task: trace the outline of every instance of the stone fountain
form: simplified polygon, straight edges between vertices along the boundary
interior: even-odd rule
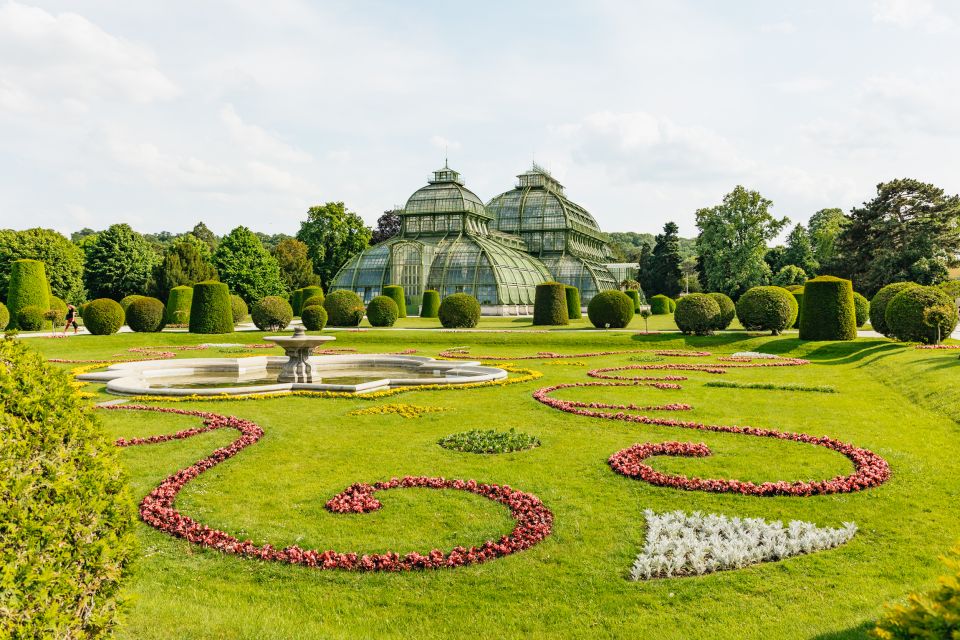
[[[334,336],[308,336],[302,326],[296,326],[292,336],[275,336],[265,337],[264,340],[275,343],[283,348],[288,359],[282,366],[277,380],[281,383],[309,383],[313,382],[312,368],[309,360],[315,347],[324,342],[335,340]]]

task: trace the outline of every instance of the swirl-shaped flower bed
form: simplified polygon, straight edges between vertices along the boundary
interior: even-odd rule
[[[530,355],[519,355],[471,354],[467,348],[454,348],[439,352],[438,357],[453,359],[463,359],[484,361],[488,360],[503,361],[528,360],[573,359],[618,355],[639,354],[645,354],[668,357],[703,357],[710,356],[711,352],[676,349],[659,349],[653,350],[645,349],[601,351],[570,354],[561,354],[553,352],[540,352]]]
[[[725,374],[729,369],[744,368],[756,368],[797,366],[809,364],[807,360],[791,358],[779,358],[752,362],[747,359],[717,358],[723,362],[711,363],[679,363],[645,364],[628,365],[595,369],[587,372],[588,376],[602,379],[621,380],[638,380],[649,379],[630,376],[611,375],[612,372],[634,370],[647,371],[664,370],[691,371],[715,374]]]

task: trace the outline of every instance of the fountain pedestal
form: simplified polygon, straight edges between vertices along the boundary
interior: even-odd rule
[[[295,328],[292,336],[275,336],[265,337],[264,340],[276,343],[283,348],[288,359],[283,365],[278,380],[280,382],[313,383],[312,369],[309,360],[314,348],[324,342],[335,340],[334,336],[313,336],[307,335],[301,326]]]

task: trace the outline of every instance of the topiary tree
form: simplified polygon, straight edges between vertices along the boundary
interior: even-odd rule
[[[472,296],[462,293],[455,293],[443,299],[438,310],[438,317],[443,327],[450,328],[471,328],[476,326],[479,320],[481,311],[479,301]]]
[[[805,282],[803,298],[803,309],[800,315],[800,340],[854,340],[857,336],[856,313],[852,281],[831,276],[819,276]]]
[[[224,334],[233,332],[234,326],[228,286],[224,282],[208,281],[194,283],[189,322],[189,333],[206,334]]]
[[[238,325],[245,320],[249,313],[248,307],[245,301],[241,297],[231,293],[230,299],[231,307],[231,313],[234,325]]]
[[[581,319],[582,317],[581,299],[579,289],[576,287],[567,285],[565,288],[565,293],[568,317],[570,319]]]
[[[135,552],[135,506],[114,446],[104,435],[94,413],[73,386],[71,377],[16,340],[0,340],[0,432],[4,433],[0,461],[0,504],[0,563],[4,568],[4,585],[0,592],[0,636],[19,638],[98,638],[108,636],[118,619],[120,583]]]
[[[84,308],[83,317],[85,328],[93,335],[109,335],[114,334],[124,325],[125,315],[123,309],[116,301],[108,298],[101,298],[88,303]]]
[[[403,287],[399,285],[388,285],[383,288],[383,295],[387,296],[394,300],[398,308],[399,318],[407,317],[405,294]]]
[[[736,305],[737,316],[745,328],[749,330],[770,330],[772,335],[778,335],[785,329],[793,325],[796,320],[799,308],[796,300],[792,294],[781,287],[769,286],[758,286],[750,289],[740,297]]]
[[[39,331],[49,326],[47,311],[35,305],[28,305],[20,309],[17,316],[17,325],[20,330],[27,331]]]
[[[164,325],[164,305],[160,300],[150,297],[140,297],[130,304],[126,311],[126,322],[130,329],[136,332],[160,332]]]
[[[120,300],[120,304],[125,313],[126,313],[130,305],[136,300],[144,298],[144,296],[137,294],[134,294],[126,296]]]
[[[706,295],[710,296],[717,304],[720,310],[720,314],[713,329],[716,330],[725,330],[729,327],[736,315],[736,310],[735,305],[731,298],[723,293],[715,292]]]
[[[420,317],[425,318],[434,318],[438,317],[438,312],[440,304],[440,299],[439,292],[432,290],[425,290],[423,293],[420,313]]]
[[[322,331],[326,326],[328,318],[327,313],[322,305],[306,305],[301,312],[301,320],[305,328],[309,331]]]
[[[627,289],[623,292],[634,302],[634,309],[635,313],[639,312],[641,305],[640,296],[637,290],[633,289]]]
[[[287,327],[293,317],[293,309],[285,299],[278,296],[268,296],[254,303],[251,309],[251,318],[258,329],[265,331],[279,331]]]
[[[588,306],[588,317],[593,325],[598,328],[624,328],[628,326],[635,314],[633,301],[624,293],[618,290],[605,290],[600,292],[592,298]]]
[[[44,263],[51,293],[61,298],[74,303],[82,300],[84,295],[83,278],[84,254],[80,248],[63,235],[50,229],[33,228],[17,231],[6,229],[0,231],[0,300],[4,299],[9,286],[12,264],[15,260],[26,259],[36,260]]]
[[[857,292],[854,292],[855,321],[858,328],[863,327],[869,319],[870,303],[866,297]]]
[[[655,315],[665,315],[671,313],[671,299],[666,296],[661,294],[653,295],[649,300],[649,303],[651,308],[651,312]]]
[[[301,306],[301,309],[311,306],[316,305],[323,306],[325,301],[325,297],[321,295],[317,296],[314,296],[308,299],[304,299]]]
[[[302,308],[304,307],[303,302],[303,289],[301,288],[291,292],[288,299],[289,304],[290,304],[295,316],[301,315]]]
[[[918,285],[912,282],[897,282],[885,286],[878,291],[870,301],[870,321],[872,329],[887,337],[893,336],[886,323],[886,308],[889,302],[899,293],[909,287]]]
[[[63,326],[64,324],[67,311],[67,303],[58,297],[50,295],[50,308],[45,315],[55,329]]]
[[[189,323],[190,311],[192,304],[193,288],[188,286],[177,286],[170,290],[165,310],[164,320],[167,325],[173,324],[184,325]]]
[[[721,312],[720,307],[716,300],[707,294],[697,293],[691,293],[682,297],[677,303],[674,319],[679,329],[685,334],[706,335],[711,334],[715,327],[720,324]]]
[[[803,308],[804,291],[802,287],[794,290],[789,290],[792,295],[796,301],[798,307],[798,311],[797,318],[793,326],[797,327],[800,324],[802,316]]]
[[[566,296],[566,286],[558,282],[547,282],[536,285],[533,318],[533,324],[553,326],[569,324]]]
[[[384,295],[374,297],[368,305],[366,311],[367,318],[371,325],[375,327],[386,327],[393,326],[397,319],[399,314],[399,308],[394,298]]]
[[[7,294],[7,303],[14,328],[20,328],[18,324],[19,320],[20,310],[28,306],[40,307],[42,314],[50,308],[50,295],[43,262],[34,260],[15,260],[11,267],[10,282]]]
[[[956,327],[958,320],[957,310],[951,297],[941,289],[931,286],[914,285],[903,289],[890,300],[886,307],[885,322],[891,335],[900,341],[918,342],[933,344],[949,336]]]
[[[674,313],[676,310],[677,302],[676,300],[672,298],[668,298],[669,310],[670,313]]]
[[[363,301],[354,291],[340,289],[330,293],[324,301],[323,306],[327,313],[329,325],[337,327],[354,327],[359,326],[365,312]]]
[[[0,330],[5,330],[10,322],[10,316],[8,308],[2,303],[0,303]]]
[[[295,315],[300,315],[300,311],[310,303],[322,305],[325,299],[323,290],[320,286],[314,285],[303,287],[300,291],[300,295],[298,299],[298,306]]]

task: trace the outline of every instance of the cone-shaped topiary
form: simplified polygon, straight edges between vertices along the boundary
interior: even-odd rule
[[[716,324],[713,328],[715,330],[724,330],[728,328],[736,316],[736,312],[735,305],[730,297],[722,293],[716,292],[707,294],[718,304],[720,311],[720,315]]]
[[[322,305],[305,305],[301,311],[301,320],[306,330],[311,331],[322,331],[325,327],[327,323],[327,313]]]
[[[35,305],[28,305],[20,309],[17,318],[17,324],[19,328],[24,331],[38,331],[45,328],[49,328],[50,323],[47,317],[47,311]]]
[[[0,330],[5,330],[10,322],[10,316],[8,308],[0,301]]]
[[[402,318],[407,316],[405,294],[403,287],[399,285],[388,285],[383,288],[383,295],[392,298],[398,307],[398,317]]]
[[[353,291],[344,289],[339,289],[332,292],[325,298],[324,307],[327,313],[329,326],[336,327],[355,327],[359,325],[364,315],[365,310],[362,299]]]
[[[569,324],[569,318],[566,299],[566,286],[558,282],[547,282],[536,285],[533,318],[533,325],[539,325],[556,326]]]
[[[870,303],[870,321],[872,329],[882,334],[888,338],[893,336],[886,323],[886,307],[893,297],[902,291],[912,286],[920,286],[912,282],[899,282],[887,285],[880,289],[874,296]]]
[[[253,304],[250,310],[252,320],[257,328],[264,331],[278,331],[287,327],[293,317],[293,310],[287,300],[278,296],[267,296]]]
[[[234,328],[229,289],[225,283],[212,281],[194,283],[190,314],[189,327],[190,333],[207,334],[219,334],[232,333]]]
[[[737,316],[744,327],[749,330],[770,330],[772,335],[778,335],[785,329],[793,325],[796,320],[799,308],[796,300],[792,294],[785,289],[775,286],[758,286],[750,289],[741,296],[736,305]]]
[[[595,295],[588,305],[588,317],[593,325],[598,328],[624,328],[628,326],[635,314],[633,300],[619,290],[612,289],[602,291]]]
[[[381,295],[373,298],[367,306],[366,311],[367,318],[372,327],[388,327],[393,326],[397,319],[399,314],[399,308],[394,298],[385,295]]]
[[[165,324],[170,325],[170,324],[185,325],[189,323],[190,311],[192,303],[193,289],[188,286],[178,286],[172,288],[169,293],[164,316]]]
[[[700,293],[690,293],[680,298],[674,315],[674,319],[679,329],[685,334],[708,335],[720,324],[721,310],[716,300],[709,295]]]
[[[288,301],[292,309],[295,316],[300,316],[302,310],[305,305],[303,303],[303,288],[297,289],[291,292]]]
[[[581,299],[579,289],[576,287],[567,285],[565,288],[565,293],[568,316],[569,319],[582,319]]]
[[[659,294],[652,296],[649,300],[651,311],[654,315],[665,315],[671,313],[671,299],[663,294]]]
[[[46,312],[50,307],[50,294],[45,272],[44,263],[36,260],[17,260],[12,263],[6,303],[8,307],[13,328],[17,328],[19,313],[22,308],[28,306],[35,306]]]
[[[918,342],[933,344],[950,336],[958,322],[957,309],[951,296],[938,287],[914,285],[903,289],[886,304],[885,323],[892,336],[902,341]]]
[[[623,292],[634,302],[634,309],[635,313],[640,311],[641,306],[641,302],[639,292],[633,289],[627,289]]]
[[[870,303],[863,295],[857,292],[854,292],[855,319],[857,328],[863,327],[869,319]]]
[[[108,298],[101,298],[88,303],[85,307],[83,317],[84,325],[89,332],[94,335],[110,335],[115,333],[124,325],[125,315],[120,303]]]
[[[239,296],[232,293],[230,297],[231,305],[231,313],[234,325],[238,325],[245,320],[249,313],[248,307],[245,301]]]
[[[856,312],[854,302],[852,281],[832,276],[820,276],[806,281],[804,288],[802,313],[800,315],[800,340],[852,340],[857,337]]]
[[[319,304],[323,305],[324,297],[323,289],[319,286],[315,285],[311,285],[300,290],[300,295],[298,299],[298,304],[295,315],[301,315],[302,309],[307,306],[309,302],[315,298],[319,298]]]
[[[164,305],[160,300],[150,297],[141,297],[131,303],[126,311],[126,323],[134,332],[160,332],[164,325]]]
[[[803,309],[804,289],[801,287],[797,289],[789,290],[792,295],[796,301],[798,306],[798,311],[797,318],[793,326],[795,327],[799,327],[802,315]]]
[[[472,296],[462,293],[455,293],[443,299],[438,310],[438,317],[442,325],[447,328],[471,328],[476,326],[479,320],[481,310],[479,302]]]
[[[440,304],[440,299],[439,292],[432,290],[425,290],[423,293],[420,313],[420,317],[425,318],[434,318],[438,317],[438,312]]]

